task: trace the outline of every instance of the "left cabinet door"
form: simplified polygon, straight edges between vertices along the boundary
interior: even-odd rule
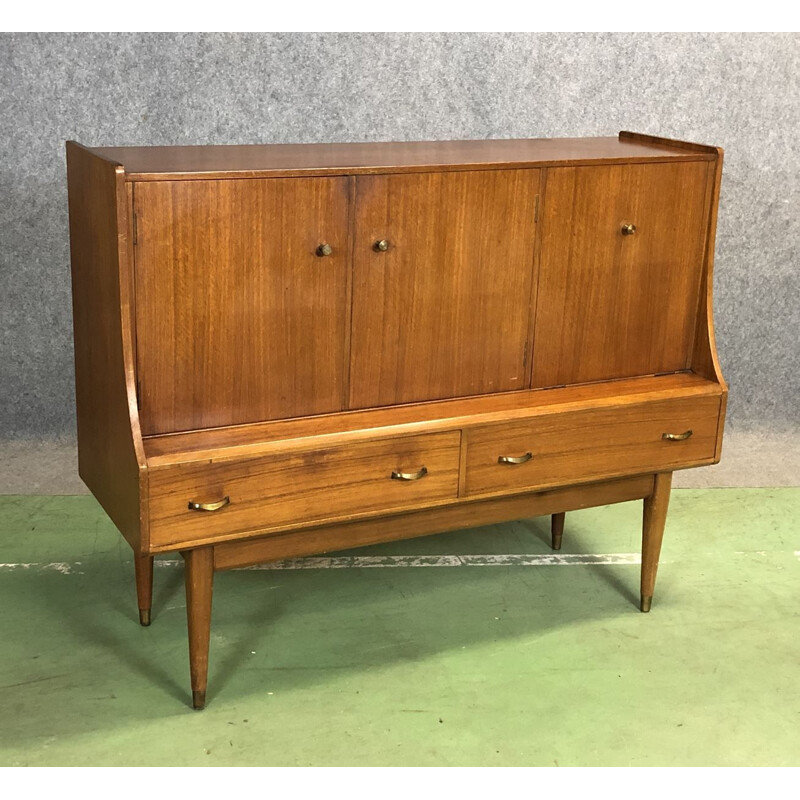
[[[348,325],[348,244],[349,182],[347,178],[283,178],[139,182],[133,187],[136,222],[135,268],[136,327],[140,414],[143,435],[207,428],[338,411],[343,408],[345,385],[345,348]]]

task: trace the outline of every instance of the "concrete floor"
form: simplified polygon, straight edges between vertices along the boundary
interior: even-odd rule
[[[471,566],[470,559],[428,559],[442,566],[234,571],[216,576],[208,707],[202,713],[190,710],[182,567],[166,560],[156,571],[153,626],[145,630],[137,625],[130,551],[91,496],[0,496],[0,642],[0,765],[797,765],[800,761],[800,723],[798,607],[800,579],[800,488],[689,490],[674,491],[652,613],[637,612],[641,502],[568,514],[563,553],[577,556],[548,565],[548,520],[537,519],[363,549],[359,556],[509,554],[506,565]],[[606,554],[600,564],[579,554]]]

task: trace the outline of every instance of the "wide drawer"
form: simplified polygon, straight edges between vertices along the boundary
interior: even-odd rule
[[[674,399],[622,406],[581,410],[541,415],[522,422],[495,424],[465,430],[466,470],[465,495],[505,493],[541,487],[557,486],[609,477],[667,470],[714,461],[720,401],[719,396]]]
[[[461,432],[446,432],[364,442],[323,449],[301,451],[228,462],[177,465],[149,470],[151,546],[155,548],[221,538],[251,531],[283,530],[298,525],[429,505],[457,498]],[[230,502],[215,510],[192,510],[189,504],[217,505],[227,497]]]

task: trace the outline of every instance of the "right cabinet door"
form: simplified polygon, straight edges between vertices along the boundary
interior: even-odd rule
[[[698,306],[707,222],[709,162],[552,168],[547,172],[541,225],[541,254],[534,339],[532,387],[536,388],[682,370],[688,368]]]

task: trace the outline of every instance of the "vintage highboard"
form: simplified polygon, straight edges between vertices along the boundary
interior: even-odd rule
[[[723,151],[713,147],[624,132],[608,138],[292,145],[90,148],[68,141],[67,150],[80,475],[133,549],[140,622],[150,623],[154,554],[178,551],[185,557],[192,705],[202,709],[206,696],[213,575],[217,570],[539,515],[552,515],[552,547],[560,548],[565,511],[643,499],[641,611],[650,610],[673,470],[718,462],[728,392],[718,364],[712,322],[712,268]]]

